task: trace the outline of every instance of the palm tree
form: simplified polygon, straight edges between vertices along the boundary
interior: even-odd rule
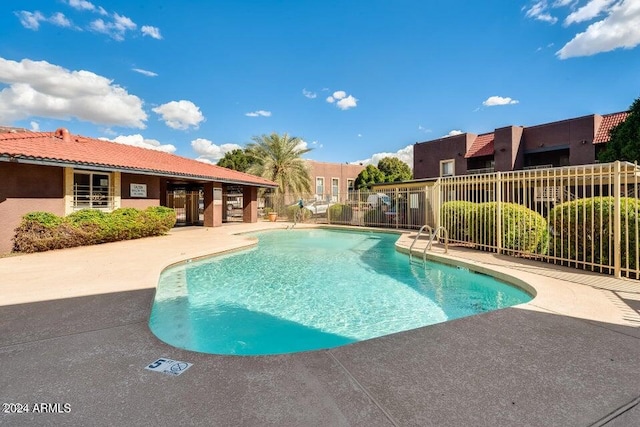
[[[246,150],[247,154],[257,160],[246,172],[277,182],[278,187],[275,191],[275,199],[281,206],[284,202],[284,194],[291,194],[297,196],[311,192],[311,181],[306,163],[300,156],[312,150],[304,147],[303,142],[299,137],[290,137],[287,133],[280,135],[274,132],[270,135],[264,135],[251,138],[254,142],[247,145]]]

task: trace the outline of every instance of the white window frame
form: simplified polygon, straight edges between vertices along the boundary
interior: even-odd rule
[[[347,190],[348,192],[356,190],[355,189],[355,179],[347,179]]]
[[[340,192],[340,179],[338,178],[332,177],[331,180],[331,192],[332,200],[333,202],[337,202]]]
[[[324,195],[324,177],[316,177],[316,198],[322,199]]]
[[[445,160],[441,160],[440,163],[440,168],[439,172],[440,177],[456,176],[455,175],[455,159],[447,159]],[[445,174],[444,167],[445,169],[446,165],[451,165],[451,173],[449,174]]]
[[[95,171],[73,170],[73,197],[72,202],[73,210],[90,209],[96,209],[110,211],[114,209],[113,178],[112,173],[99,171]],[[79,196],[79,190],[75,181],[75,175],[89,175],[89,184],[88,195]],[[94,188],[93,179],[95,175],[107,176],[107,186],[98,186],[100,188]],[[88,198],[88,202],[84,200],[79,200],[80,197],[84,197]],[[106,195],[104,189],[106,187]]]

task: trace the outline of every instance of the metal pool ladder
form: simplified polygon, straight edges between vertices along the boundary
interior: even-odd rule
[[[428,225],[423,225],[418,232],[411,245],[410,244],[409,252],[410,262],[412,262],[412,250],[416,242],[421,235],[425,229],[429,231],[429,240],[423,251],[423,264],[426,263],[426,254],[427,250],[431,249],[433,242],[436,238],[439,239],[440,233],[442,231],[444,238],[444,253],[448,253],[448,232],[446,228],[442,226],[437,227],[435,231]]]

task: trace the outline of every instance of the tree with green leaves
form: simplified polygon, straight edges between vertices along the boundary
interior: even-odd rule
[[[246,154],[252,159],[252,163],[247,172],[276,182],[278,187],[275,191],[275,195],[278,202],[283,202],[285,193],[297,196],[311,192],[311,180],[305,160],[301,156],[309,152],[311,148],[305,148],[300,137],[290,137],[287,133],[280,135],[275,132],[269,135],[256,136],[252,138],[253,142],[247,145]]]
[[[606,145],[604,150],[599,154],[598,159],[602,162],[611,162],[616,160],[633,162],[640,161],[640,96],[630,105],[629,113],[624,121],[610,130],[610,140]]]
[[[219,166],[231,169],[242,172],[246,172],[248,170],[255,160],[251,157],[246,154],[245,150],[241,149],[235,149],[231,151],[226,153],[225,153],[224,157],[219,160],[217,164]]]
[[[385,182],[399,182],[412,179],[412,172],[409,166],[404,162],[396,157],[385,157],[379,161],[377,167],[385,176]]]
[[[366,166],[366,168],[360,172],[356,179],[354,184],[356,189],[366,189],[370,188],[373,184],[385,182],[385,177],[384,173],[379,170],[376,166],[370,164]]]

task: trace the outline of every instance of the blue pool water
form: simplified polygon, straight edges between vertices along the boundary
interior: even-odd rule
[[[532,297],[521,290],[487,276],[429,261],[425,269],[421,262],[410,264],[407,255],[397,252],[394,247],[397,235],[388,233],[350,232],[326,229],[272,231],[254,234],[260,240],[256,248],[188,263],[165,270],[159,281],[149,323],[153,333],[168,344],[185,349],[216,354],[255,355],[278,354],[329,348],[497,309],[529,301]]]

